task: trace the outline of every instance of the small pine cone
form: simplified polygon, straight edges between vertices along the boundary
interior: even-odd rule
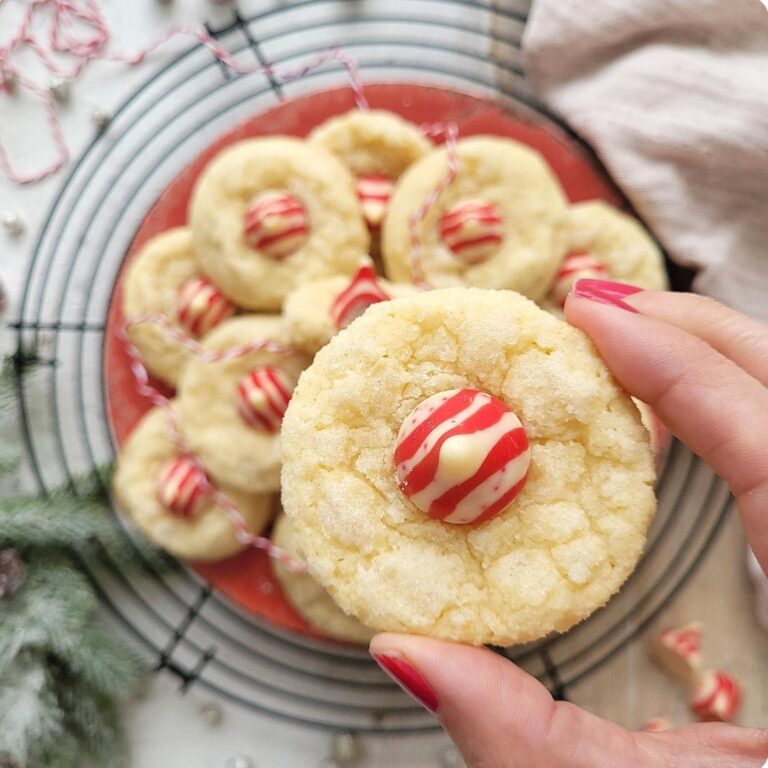
[[[15,593],[23,584],[26,576],[26,571],[23,563],[15,549],[5,549],[0,551],[0,599],[9,597]]]

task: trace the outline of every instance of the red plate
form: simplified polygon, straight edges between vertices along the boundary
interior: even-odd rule
[[[207,162],[223,148],[244,138],[262,135],[286,134],[301,137],[328,118],[354,108],[354,98],[349,88],[342,88],[316,93],[285,103],[247,120],[220,138],[196,158],[167,188],[150,210],[139,228],[127,254],[113,293],[107,324],[104,374],[106,383],[108,416],[118,443],[122,444],[140,418],[151,406],[137,394],[130,371],[129,359],[117,333],[124,320],[122,312],[122,280],[126,265],[150,238],[165,230],[185,223],[187,207],[194,183]],[[371,107],[390,110],[416,123],[456,122],[461,137],[476,134],[490,134],[513,138],[539,150],[556,172],[571,202],[599,198],[621,205],[620,198],[611,184],[577,143],[550,125],[525,121],[491,101],[445,89],[412,84],[366,84],[365,91]],[[319,636],[288,604],[271,572],[269,559],[260,551],[248,551],[217,564],[197,564],[192,566],[219,591],[243,607],[279,626]]]

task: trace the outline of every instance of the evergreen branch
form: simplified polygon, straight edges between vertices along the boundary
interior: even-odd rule
[[[120,565],[135,567],[142,559],[157,568],[167,568],[173,561],[141,537],[134,541],[109,514],[107,489],[112,475],[109,466],[77,479],[47,495],[0,497],[0,548],[14,547],[26,565],[26,580],[18,590],[0,601],[0,766],[11,765],[20,768],[83,768],[85,756],[90,755],[102,768],[124,765],[125,742],[119,726],[118,702],[126,697],[144,671],[142,663],[126,643],[112,638],[93,623],[97,599],[92,585],[73,560],[107,555]],[[20,463],[20,453],[8,424],[16,399],[16,389],[21,378],[36,365],[35,353],[22,349],[12,358],[7,358],[0,365],[0,430],[6,441],[0,448],[0,480],[7,479]]]
[[[132,540],[108,512],[105,489],[109,486],[111,466],[96,471],[54,491],[47,496],[18,496],[0,499],[0,547],[11,546],[21,551],[34,548],[62,548],[71,550],[86,558],[94,556],[103,548],[114,562],[120,565],[135,567],[140,560],[157,569],[166,570],[173,563],[166,555],[155,548],[143,536]]]
[[[25,584],[11,597],[0,602],[0,674],[23,649],[55,650],[60,654],[77,645],[81,634],[97,605],[97,600],[90,585],[83,574],[78,571],[65,556],[37,553],[26,560],[27,576]]]
[[[65,726],[66,730],[77,735],[90,754],[95,758],[100,768],[125,765],[127,750],[124,732],[120,726],[119,713],[114,700],[109,697],[94,691],[80,680],[70,679],[63,682],[61,686],[60,705],[65,714]]]
[[[69,730],[65,731],[55,740],[40,746],[38,750],[39,754],[35,761],[34,765],[30,763],[29,768],[84,768],[83,753],[83,746],[77,735]]]
[[[70,677],[76,677],[96,694],[117,701],[126,699],[135,687],[141,676],[147,671],[144,664],[129,646],[113,636],[108,635],[97,626],[89,625],[80,630],[77,644],[61,643],[52,645],[51,650]]]
[[[20,463],[20,455],[17,446],[5,443],[0,445],[0,477],[8,475],[15,471],[18,467]]]
[[[0,759],[18,766],[36,765],[41,746],[57,742],[62,736],[64,724],[63,717],[50,675],[42,658],[37,654],[20,654],[4,672],[0,680]]]

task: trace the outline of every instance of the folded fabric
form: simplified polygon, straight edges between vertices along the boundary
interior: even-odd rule
[[[535,0],[523,38],[524,66],[538,96],[593,147],[617,183],[675,261],[698,270],[694,289],[768,321],[768,24],[768,10],[756,0]]]

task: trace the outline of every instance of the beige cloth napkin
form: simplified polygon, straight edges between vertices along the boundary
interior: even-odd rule
[[[539,97],[592,145],[614,178],[675,261],[700,270],[694,289],[768,321],[768,12],[759,0],[535,0],[522,42],[526,69]]]

